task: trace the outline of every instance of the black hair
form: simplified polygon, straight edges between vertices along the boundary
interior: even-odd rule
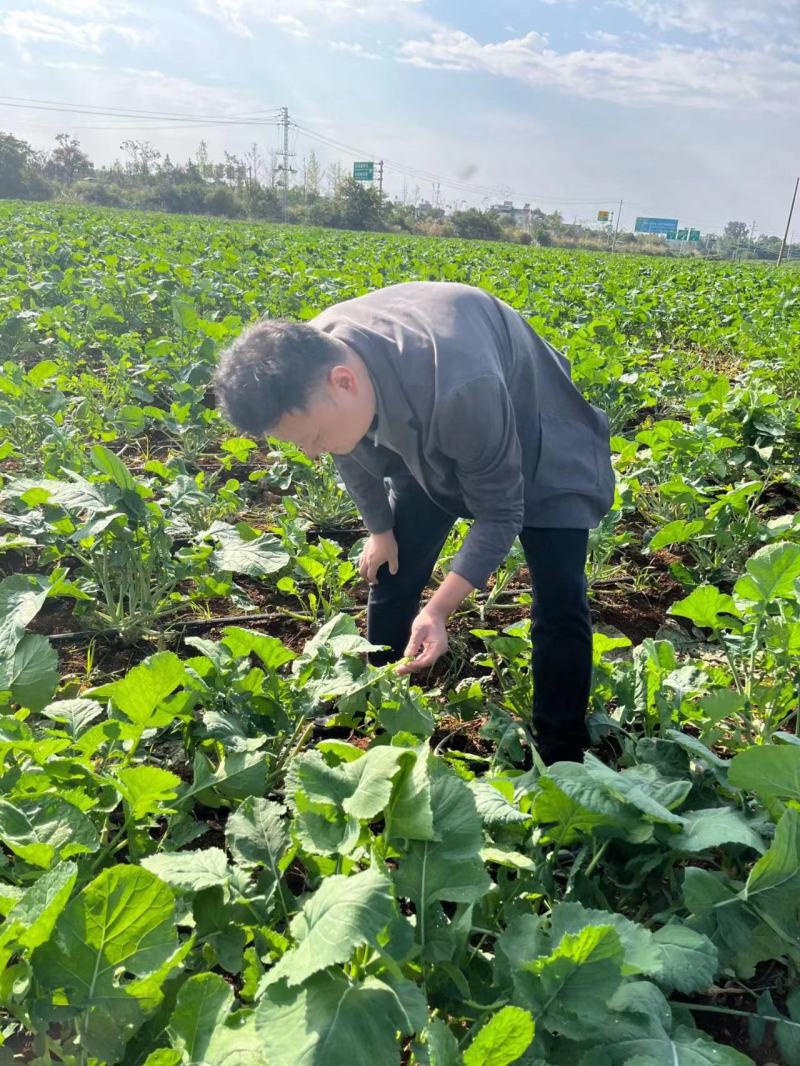
[[[308,323],[266,319],[249,326],[221,356],[213,381],[217,407],[240,430],[254,436],[264,434],[277,424],[285,414],[306,409],[311,396],[324,379],[328,370],[343,359],[341,347],[335,340]]]

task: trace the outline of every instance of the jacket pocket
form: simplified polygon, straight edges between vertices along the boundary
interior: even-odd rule
[[[541,436],[539,460],[533,480],[536,489],[546,488],[568,492],[591,493],[597,490],[600,479],[601,450],[604,436],[602,425],[605,415],[597,409],[587,405],[587,420],[581,420],[543,413],[541,419]],[[608,451],[606,429],[605,446]]]

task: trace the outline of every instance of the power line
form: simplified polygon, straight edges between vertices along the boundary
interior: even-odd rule
[[[458,179],[452,179],[436,173],[408,165],[383,156],[386,166],[406,176],[425,181],[436,182],[457,190],[478,195],[494,193],[502,195],[505,189],[501,186],[487,186],[474,184]],[[355,147],[313,130],[299,123],[295,123],[297,129],[307,136],[337,149],[365,157],[373,156],[377,157],[380,153],[367,152],[361,148]],[[617,199],[611,197],[600,199],[586,199],[563,197],[548,197],[525,193],[518,193],[530,201],[547,202],[566,204],[584,204],[588,205],[605,204]]]

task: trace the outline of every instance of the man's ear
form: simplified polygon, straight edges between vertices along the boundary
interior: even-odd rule
[[[341,364],[337,364],[331,368],[328,375],[328,379],[331,385],[336,389],[340,389],[349,392],[354,392],[357,382],[356,376],[351,367]]]

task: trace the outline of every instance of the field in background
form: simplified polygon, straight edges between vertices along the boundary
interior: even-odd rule
[[[793,269],[618,257],[474,242],[309,230],[0,203],[0,774],[0,968],[0,1063],[228,1064],[449,1063],[728,1064],[800,1061],[800,871],[800,470],[800,277]],[[294,449],[239,437],[216,415],[208,385],[218,352],[258,315],[307,319],[331,304],[398,281],[431,279],[477,284],[510,303],[571,360],[575,382],[611,419],[619,491],[611,514],[592,535],[588,573],[596,636],[590,724],[597,754],[539,773],[522,726],[530,704],[527,572],[519,549],[452,622],[451,654],[420,687],[365,666],[356,560],[363,529],[329,462],[313,465]],[[446,545],[435,577],[440,580],[466,529],[460,523]]]

